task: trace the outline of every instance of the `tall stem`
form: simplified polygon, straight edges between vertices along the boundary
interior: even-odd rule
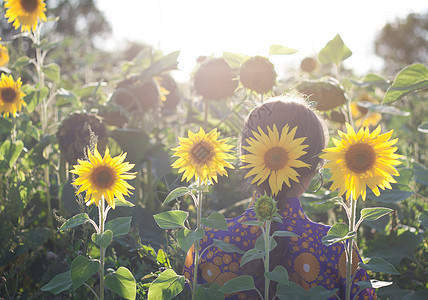
[[[199,241],[196,241],[194,245],[195,252],[194,261],[194,267],[192,295],[192,300],[196,299],[197,276],[198,272],[199,256]],[[198,187],[197,198],[197,224],[196,229],[202,228],[201,227],[202,205],[203,193],[201,189],[200,190],[201,185],[199,181]]]
[[[265,248],[266,253],[265,256],[265,273],[270,271],[269,270],[269,266],[270,262],[269,260],[270,252],[270,231],[271,221],[267,220],[265,224],[266,224],[266,230],[262,233],[264,234]],[[264,299],[267,300],[269,299],[269,294],[270,280],[265,276],[264,275],[265,280],[265,284]]]
[[[104,270],[105,250],[106,250],[104,247],[100,246],[100,300],[104,300]],[[99,207],[99,234],[103,234],[104,232],[105,215],[104,210],[105,201],[104,200],[104,196],[102,196]]]
[[[352,272],[353,247],[353,246],[355,235],[353,237],[348,240],[347,251],[347,257],[346,286],[346,300],[350,300],[351,298],[351,288],[352,284],[351,280]],[[352,195],[352,193],[349,199],[351,202],[351,206],[350,211],[351,217],[349,221],[349,232],[353,232],[355,230],[356,210],[356,200],[353,200]]]

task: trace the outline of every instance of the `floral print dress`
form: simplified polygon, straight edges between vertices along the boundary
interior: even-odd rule
[[[276,223],[278,227],[276,230],[286,230],[296,234],[300,237],[281,237],[288,239],[288,249],[284,264],[289,274],[289,278],[307,290],[316,286],[321,286],[329,290],[340,289],[337,293],[340,299],[345,299],[346,261],[346,256],[343,245],[338,243],[327,247],[321,241],[322,237],[326,235],[330,227],[310,221],[304,213],[298,198],[288,198],[287,203],[284,210],[280,212],[282,223]],[[261,235],[261,230],[258,226],[244,225],[243,222],[256,220],[254,208],[250,207],[240,216],[228,220],[228,231],[224,231],[205,227],[205,235],[201,242],[202,251],[208,247],[201,257],[198,270],[198,283],[216,283],[221,286],[228,281],[238,276],[245,274],[240,265],[242,254],[225,252],[215,246],[211,246],[215,238],[236,246],[245,252],[253,248],[257,239]],[[194,252],[193,247],[189,251],[185,261],[184,274],[191,282],[193,277],[193,270]],[[226,299],[259,299],[258,295],[254,290],[226,295]],[[351,298],[359,291],[356,282],[369,280],[367,273],[362,269],[358,269],[351,291]],[[357,294],[357,299],[377,299],[374,290],[369,288]],[[353,257],[358,259],[353,262],[352,271],[356,270],[361,259],[355,247]],[[256,280],[257,274],[251,274]],[[338,299],[334,296],[328,299]],[[261,271],[259,276],[264,276]]]

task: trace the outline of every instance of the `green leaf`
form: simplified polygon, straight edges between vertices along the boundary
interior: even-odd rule
[[[264,276],[270,280],[283,284],[288,285],[289,283],[289,278],[287,270],[282,266],[281,265],[277,265],[272,272],[265,272]]]
[[[47,78],[54,82],[58,82],[60,78],[60,69],[59,65],[55,63],[51,63],[43,67],[43,72]]]
[[[405,117],[410,115],[411,113],[407,111],[403,111],[395,107],[383,104],[378,104],[372,103],[368,101],[361,101],[356,103],[358,106],[366,108],[370,111],[386,114],[393,115],[401,116]]]
[[[59,274],[54,277],[45,285],[40,289],[43,291],[47,291],[52,293],[53,294],[58,294],[68,289],[72,286],[71,275],[71,270]]]
[[[108,247],[111,242],[113,238],[113,232],[110,230],[106,230],[103,234],[93,233],[91,237],[92,241],[99,246],[106,248]]]
[[[171,268],[170,263],[168,257],[166,253],[163,249],[159,249],[156,258],[156,262],[157,260],[158,264],[164,267]]]
[[[119,217],[110,221],[105,224],[105,230],[111,230],[113,233],[113,237],[124,235],[128,234],[131,225],[132,217]]]
[[[297,50],[280,45],[274,44],[270,46],[269,51],[269,55],[276,55],[281,54],[279,55],[286,54],[293,54],[299,51]]]
[[[125,200],[125,202],[122,201],[116,198],[114,199],[115,207],[134,207],[135,205],[129,201]]]
[[[220,285],[216,284],[218,283],[214,283],[212,284],[207,284],[199,285],[196,292],[196,299],[213,300],[224,300],[224,294],[218,291],[220,289]]]
[[[416,176],[415,180],[418,184],[422,184],[423,185],[428,186],[428,168],[425,167],[425,166],[418,164],[415,163],[413,167],[415,176]]]
[[[15,62],[13,66],[14,69],[24,67],[28,65],[30,61],[30,58],[27,56],[20,56]]]
[[[337,65],[342,61],[350,57],[352,53],[348,47],[347,47],[338,33],[333,39],[328,42],[324,48],[320,51],[318,55],[319,61],[323,64],[329,63],[333,63]]]
[[[363,220],[367,220],[372,221],[376,220],[392,211],[392,209],[381,207],[374,207],[370,208],[363,208],[361,211],[361,215],[360,219]]]
[[[365,75],[361,82],[357,83],[358,85],[363,86],[370,86],[379,88],[385,90],[387,90],[390,85],[390,82],[386,79],[379,75],[371,73],[370,73],[366,75]]]
[[[371,280],[369,281],[361,281],[354,283],[356,284],[361,288],[359,289],[374,288],[380,288],[392,285],[394,283],[392,282],[381,281],[375,280]]]
[[[124,128],[122,129],[117,129],[111,132],[110,135],[120,146],[122,150],[127,153],[127,160],[134,163],[138,163],[143,160],[150,146],[149,135],[145,132],[139,129]]]
[[[185,252],[189,251],[189,250],[193,244],[197,242],[204,237],[205,233],[205,231],[204,230],[200,228],[194,231],[190,230],[186,228],[181,228],[177,233],[177,240],[179,244],[180,248],[182,248]]]
[[[225,252],[234,252],[242,254],[246,253],[245,252],[236,246],[232,244],[222,241],[223,240],[214,239],[214,245]]]
[[[425,122],[421,124],[418,127],[418,131],[424,133],[428,133],[428,122]]]
[[[265,253],[265,243],[264,238],[262,233],[257,239],[254,246],[254,249],[256,249],[260,252]],[[277,244],[277,242],[271,236],[270,239],[270,247],[269,245],[270,251],[271,251],[276,248]]]
[[[20,140],[18,140],[13,143],[12,144],[10,140],[6,140],[0,147],[0,153],[4,158],[7,162],[9,168],[12,168],[15,163],[19,157],[24,147],[24,143]]]
[[[375,272],[380,272],[384,273],[391,274],[399,275],[400,273],[396,270],[394,266],[385,260],[381,258],[377,257],[373,257],[366,263],[362,263],[361,261],[358,265],[363,269],[368,270]]]
[[[296,283],[290,280],[289,285],[281,284],[277,284],[277,291],[276,296],[281,300],[312,300],[327,299],[331,297],[337,293],[338,289],[328,290],[321,286],[316,286],[308,290],[306,290],[302,287]]]
[[[427,67],[422,64],[413,64],[402,69],[397,75],[394,80],[392,84],[385,93],[383,102],[388,103],[396,101],[408,94],[422,89],[428,88],[428,71]]]
[[[241,267],[247,263],[254,260],[262,258],[265,256],[265,253],[253,248],[244,253],[244,254],[241,259],[240,265]]]
[[[149,288],[148,295],[148,299],[153,300],[169,300],[173,298],[180,293],[183,289],[185,285],[185,276],[177,275],[173,269],[167,269],[158,276],[152,283]]]
[[[143,82],[146,80],[150,79],[159,74],[166,71],[176,69],[178,64],[178,57],[180,53],[180,51],[175,51],[164,56],[157,60],[146,69],[140,74],[139,79]]]
[[[108,288],[115,293],[126,299],[136,299],[136,282],[131,272],[127,268],[123,267],[119,267],[115,272],[110,273],[105,276],[105,283]]]
[[[99,270],[100,264],[99,260],[90,259],[84,256],[77,256],[73,261],[71,265],[71,278],[74,290],[76,289],[84,283]]]
[[[243,54],[236,53],[224,51],[223,53],[223,57],[229,65],[230,67],[235,68],[239,68],[245,60],[246,61],[249,57],[250,59],[250,56]]]
[[[282,231],[277,231],[273,232],[272,237],[272,238],[275,237],[298,237],[300,236],[292,232],[288,231],[284,231],[280,230]]]
[[[242,291],[246,291],[255,289],[255,286],[253,277],[249,275],[243,275],[232,279],[226,282],[219,290],[221,292],[225,294],[229,294]]]
[[[263,221],[255,220],[249,220],[251,221],[246,221],[242,223],[243,225],[252,226],[256,226],[261,227],[263,223],[261,222]]]
[[[349,226],[345,224],[341,223],[334,223],[334,224],[329,230],[327,235],[333,235],[341,238],[346,236],[349,232]]]
[[[191,190],[187,187],[178,187],[169,193],[167,197],[165,199],[163,203],[163,205],[164,205],[172,201],[189,193],[191,193]]]
[[[41,89],[36,89],[33,87],[28,85],[24,85],[23,88],[23,92],[27,95],[23,98],[27,104],[26,108],[29,113],[33,112],[38,105],[42,102],[44,98],[46,98],[49,92],[49,90],[46,86]]]
[[[323,236],[321,241],[322,241],[324,245],[329,246],[339,242],[342,242],[355,236],[356,234],[356,232],[349,232],[346,236],[342,237],[334,235],[329,235]]]
[[[59,231],[65,230],[70,228],[78,226],[87,222],[90,220],[89,216],[85,213],[80,213],[67,220],[58,230]]]
[[[227,231],[228,229],[228,227],[226,219],[221,213],[217,212],[213,212],[206,218],[202,218],[202,223],[204,226],[220,230]]]
[[[175,229],[180,227],[184,227],[184,223],[187,218],[189,213],[184,211],[176,210],[172,211],[169,211],[161,213],[154,215],[154,218],[159,227],[163,229]]]

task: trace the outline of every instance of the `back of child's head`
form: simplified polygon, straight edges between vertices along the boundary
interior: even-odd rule
[[[241,143],[241,155],[250,154],[244,147],[249,145],[247,141],[250,138],[255,138],[253,132],[258,132],[259,128],[268,136],[268,127],[273,131],[273,125],[275,125],[280,135],[284,126],[288,125],[290,131],[295,127],[297,127],[295,139],[304,137],[306,139],[301,143],[308,146],[303,150],[307,153],[298,158],[309,165],[311,167],[296,168],[295,170],[299,175],[299,180],[309,175],[314,175],[321,165],[322,161],[318,156],[325,146],[327,136],[326,127],[323,120],[315,113],[306,100],[298,96],[279,96],[270,99],[253,109],[246,118],[242,132]],[[271,190],[269,186],[269,180],[268,178],[258,185],[253,184],[257,192],[271,194]],[[290,189],[286,184],[282,184],[281,194]],[[249,176],[250,182],[255,176]],[[294,181],[290,181],[292,189]],[[244,169],[247,173],[250,169]]]

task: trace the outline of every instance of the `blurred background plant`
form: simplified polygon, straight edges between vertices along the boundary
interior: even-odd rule
[[[179,83],[173,76],[179,61],[179,52],[163,53],[152,46],[131,42],[120,50],[108,51],[99,47],[97,42],[111,34],[111,26],[92,0],[48,0],[46,4],[48,21],[41,26],[39,44],[6,21],[4,3],[0,8],[0,44],[7,49],[9,61],[0,67],[0,73],[22,79],[26,105],[15,118],[0,116],[0,258],[0,296],[6,299],[86,299],[92,293],[84,286],[55,295],[39,290],[54,276],[69,269],[72,261],[79,255],[91,257],[99,256],[91,243],[89,226],[84,225],[79,229],[62,232],[56,231],[70,216],[83,212],[96,218],[96,211],[83,205],[75,195],[69,170],[77,158],[83,157],[83,148],[89,144],[90,129],[97,135],[101,145],[108,145],[113,156],[127,151],[127,160],[135,165],[137,177],[130,183],[137,189],[129,199],[136,206],[132,208],[120,207],[110,213],[111,218],[132,216],[130,234],[114,238],[106,254],[106,268],[124,266],[131,270],[137,282],[137,299],[145,299],[151,282],[166,268],[172,268],[179,275],[182,271],[185,254],[178,245],[176,233],[160,230],[152,216],[170,209],[161,205],[170,191],[182,185],[179,174],[171,168],[171,147],[178,145],[177,137],[202,126],[206,132],[218,127],[224,137],[238,137],[244,118],[253,107],[271,95],[293,92],[304,93],[328,121],[331,135],[342,129],[349,115],[361,124],[394,130],[394,136],[399,138],[397,152],[405,156],[392,191],[383,191],[378,198],[369,192],[364,206],[384,206],[393,209],[393,213],[376,221],[363,223],[358,232],[358,245],[363,257],[380,256],[395,266],[401,275],[369,274],[375,279],[395,282],[392,286],[379,289],[378,294],[381,299],[421,299],[426,297],[428,286],[428,161],[428,128],[426,92],[428,78],[426,49],[428,25],[427,14],[414,14],[386,25],[378,35],[375,52],[387,63],[381,73],[357,76],[343,66],[335,68],[331,61],[332,55],[320,49],[318,54],[302,61],[301,69],[289,70],[282,76],[273,62],[275,55],[292,55],[296,50],[277,45],[265,45],[268,52],[255,56],[226,52],[220,57],[201,57],[195,65],[191,80]],[[243,184],[240,171],[231,171],[205,194],[204,213],[219,211],[228,217],[239,215],[249,203],[253,191]],[[319,192],[306,194],[302,201],[305,211],[312,220],[329,224],[345,221],[344,210],[327,200],[337,195],[328,191],[328,175],[325,171],[323,185]],[[402,81],[397,75],[405,67],[412,74],[417,73],[413,88],[395,98],[386,97],[392,86]],[[196,210],[189,195],[180,199],[180,207],[190,213],[188,220],[193,228],[196,223]],[[45,54],[41,69],[45,84],[40,85],[35,64],[38,51]],[[42,126],[42,101],[48,101],[46,126]],[[257,79],[251,69],[262,67],[263,78]],[[94,276],[90,285],[96,286],[100,281]],[[352,54],[344,51],[342,60]],[[238,140],[232,138],[231,142],[238,147]],[[203,69],[215,68],[206,74]],[[47,210],[49,200],[52,212]]]

